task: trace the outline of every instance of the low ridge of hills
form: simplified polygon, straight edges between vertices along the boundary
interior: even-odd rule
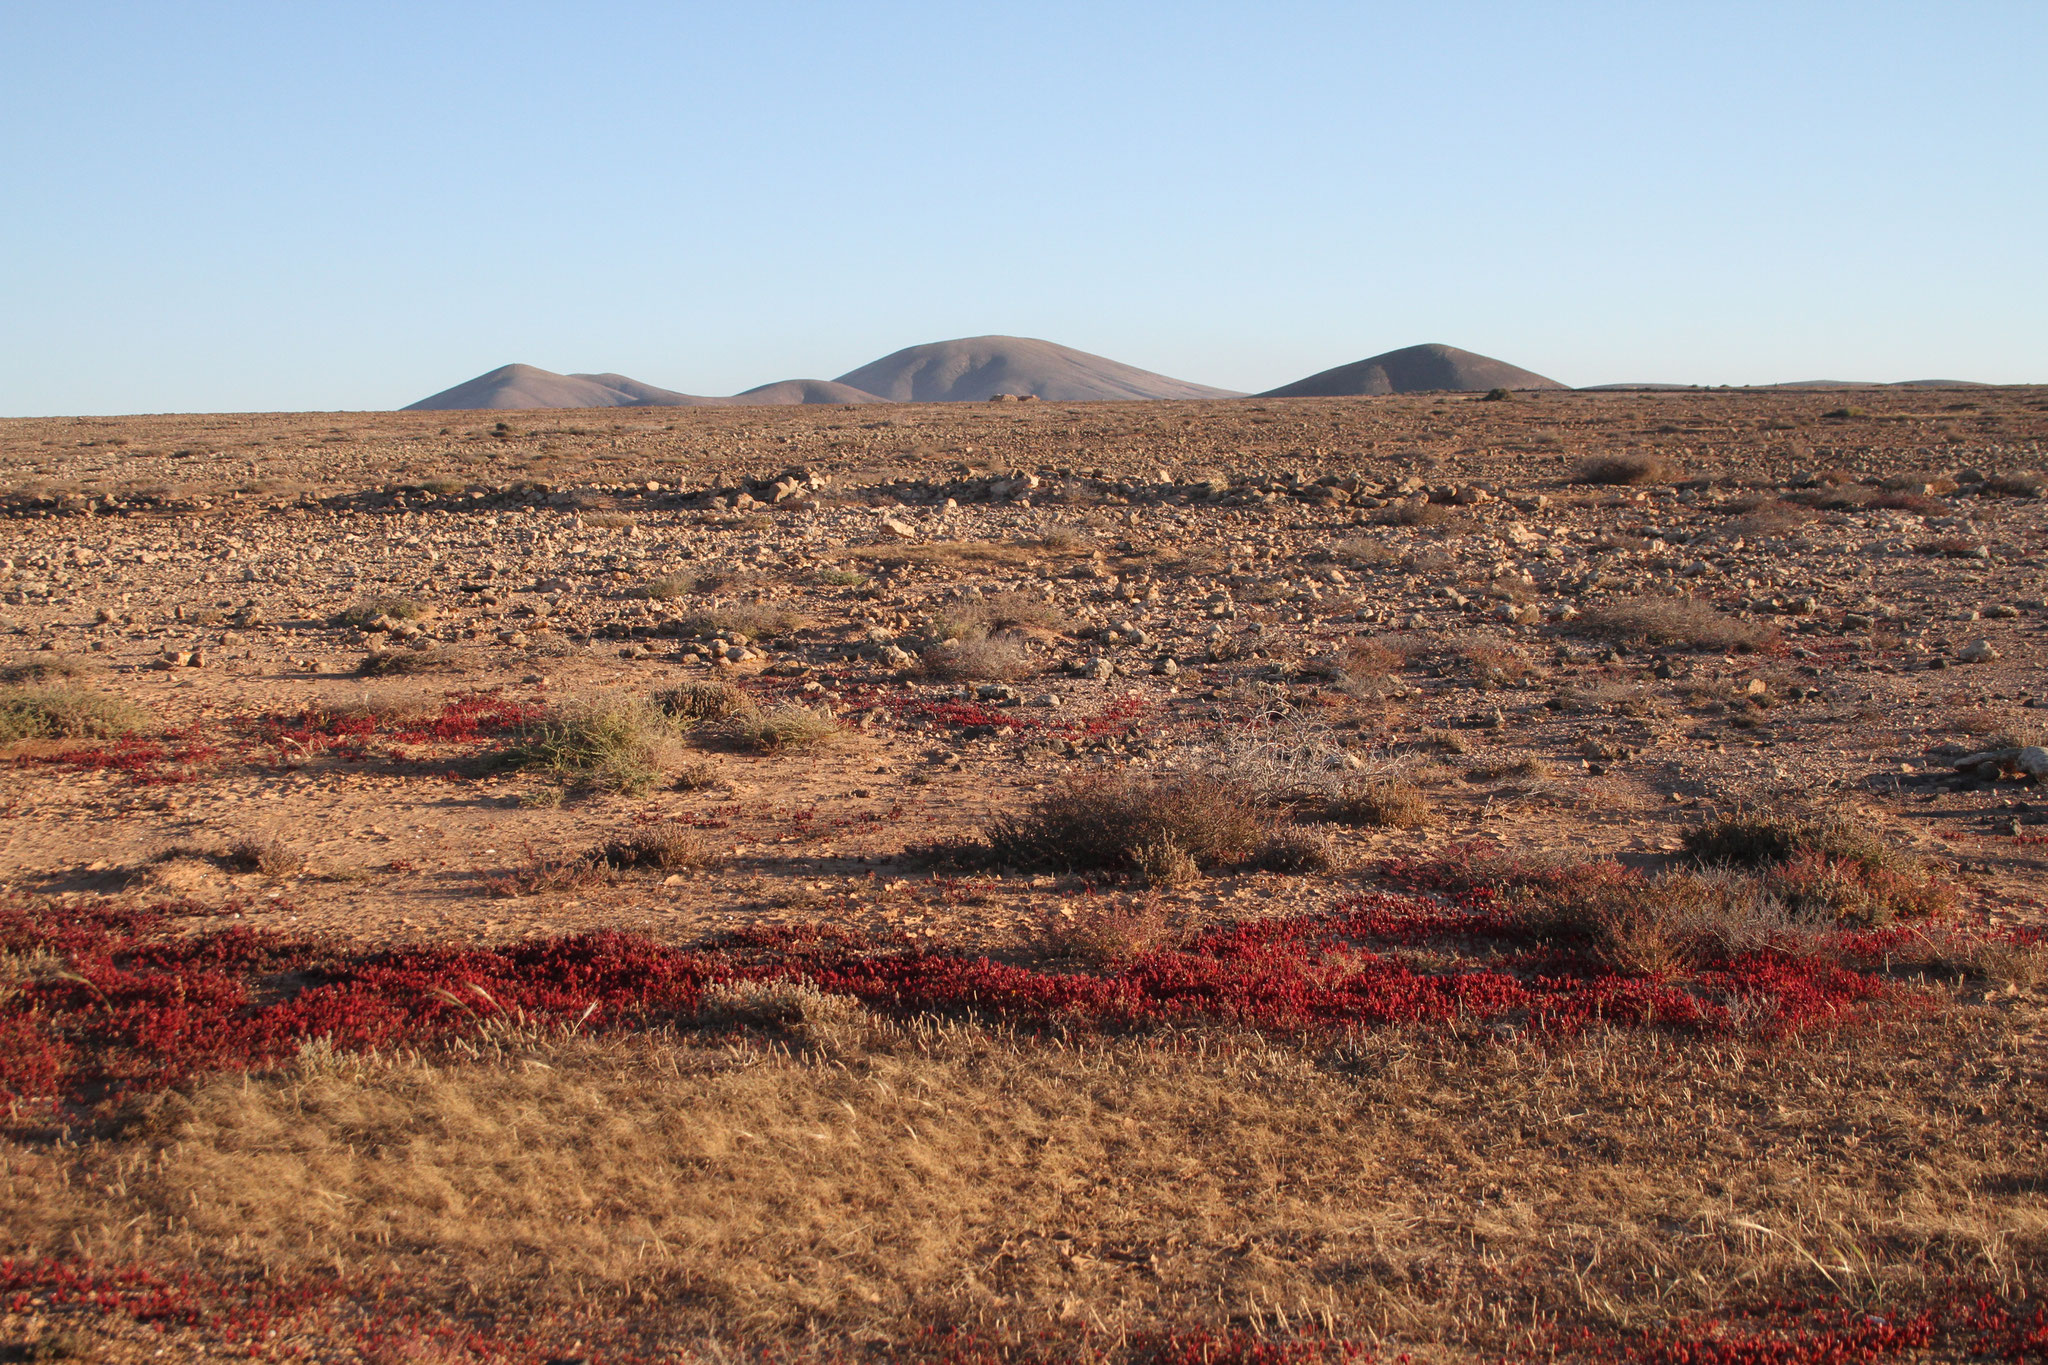
[[[406,411],[675,406],[725,406],[872,403],[885,400],[840,383],[818,380],[787,380],[763,385],[729,397],[697,396],[661,388],[614,373],[565,375],[523,364],[508,364],[407,406]]]
[[[984,401],[1003,394],[1057,401],[1209,399],[1243,396],[1238,392],[1179,380],[1040,339],[1000,336],[981,336],[908,347],[838,377],[840,382],[896,402]]]
[[[1223,399],[1247,396],[1235,391],[1180,380],[1040,339],[993,335],[909,346],[831,380],[791,379],[761,385],[730,396],[699,396],[659,387],[615,373],[561,374],[525,364],[507,364],[412,404],[405,410],[868,404],[886,402],[979,402],[1005,396],[1070,402]],[[1565,390],[1570,386],[1505,361],[1433,342],[1401,348],[1327,370],[1253,396],[1261,398],[1366,396],[1440,391]],[[1748,386],[1756,389],[1825,390],[1868,388],[1930,389],[1987,387],[1970,381],[1926,379],[1884,384],[1816,380]],[[1703,386],[1663,383],[1617,383],[1589,386],[1586,391],[1670,391]]]
[[[1327,370],[1257,395],[1262,398],[1373,395],[1420,392],[1490,390],[1495,388],[1563,390],[1567,385],[1502,361],[1443,344],[1431,343],[1402,348]]]

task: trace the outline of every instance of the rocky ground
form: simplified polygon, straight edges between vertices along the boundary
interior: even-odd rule
[[[901,861],[906,847],[971,831],[1071,772],[1107,766],[1256,768],[1300,799],[1358,774],[1398,776],[1424,787],[1438,817],[1414,830],[1333,830],[1345,862],[1480,839],[1528,852],[1662,854],[1701,813],[1793,793],[1847,804],[1960,872],[1976,906],[1999,917],[2036,915],[2048,817],[2014,752],[2037,739],[2048,532],[2038,475],[2048,390],[1406,396],[1338,401],[571,413],[314,415],[22,420],[0,423],[0,608],[15,664],[77,659],[94,686],[140,703],[172,737],[113,761],[61,739],[17,743],[0,830],[0,882],[23,891],[243,891],[252,913],[378,941],[451,933],[497,938],[607,923],[668,935],[817,917],[999,944],[1073,890],[1062,878],[936,875]],[[482,694],[534,708],[713,677],[835,715],[843,743],[749,754],[712,725],[695,733],[688,789],[605,795],[478,763],[491,731],[443,742],[418,723],[452,698]],[[533,856],[587,847],[653,818],[689,821],[730,852],[716,872],[508,896],[489,889]],[[1321,880],[1253,873],[1198,883],[1177,896],[1191,916],[1322,897]],[[304,865],[284,877],[154,856],[256,837],[280,839]],[[366,657],[417,651],[419,671],[363,677]],[[334,716],[373,717],[369,734],[335,735]]]
[[[49,419],[0,421],[0,1359],[615,1362],[748,1359],[1303,1365],[1318,1360],[2023,1360],[2048,1339],[2041,1099],[2048,590],[2048,388],[1417,396],[1346,400]]]

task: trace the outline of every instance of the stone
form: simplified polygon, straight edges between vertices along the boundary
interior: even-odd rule
[[[2025,746],[2018,751],[2013,760],[2013,765],[2021,772],[2040,781],[2048,780],[2048,749],[2040,746]]]
[[[1115,675],[1115,667],[1111,660],[1102,656],[1096,656],[1085,663],[1080,670],[1080,676],[1092,680],[1107,680]]]
[[[885,517],[882,521],[882,527],[891,534],[900,539],[916,539],[919,534],[915,527],[895,517]]]
[[[1957,660],[1964,663],[1977,663],[1995,661],[2001,657],[1999,651],[1991,645],[1988,639],[1978,638],[1964,645],[1956,654]]]

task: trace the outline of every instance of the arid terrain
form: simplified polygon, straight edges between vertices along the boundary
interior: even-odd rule
[[[0,1350],[17,1359],[1299,1361],[1346,1358],[1839,1361],[2048,1358],[2048,1156],[2041,1085],[2048,1076],[2048,388],[1543,392],[1131,403],[1012,402],[0,420]]]

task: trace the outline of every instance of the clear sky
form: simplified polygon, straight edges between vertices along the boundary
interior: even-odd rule
[[[0,0],[0,415],[395,407],[510,360],[716,395],[786,377],[831,377],[907,344],[992,332],[1039,336],[1197,382],[1254,390],[1409,343],[1447,341],[1572,382],[1951,378],[2048,383],[2048,4],[2042,0],[1338,3],[562,3]]]

